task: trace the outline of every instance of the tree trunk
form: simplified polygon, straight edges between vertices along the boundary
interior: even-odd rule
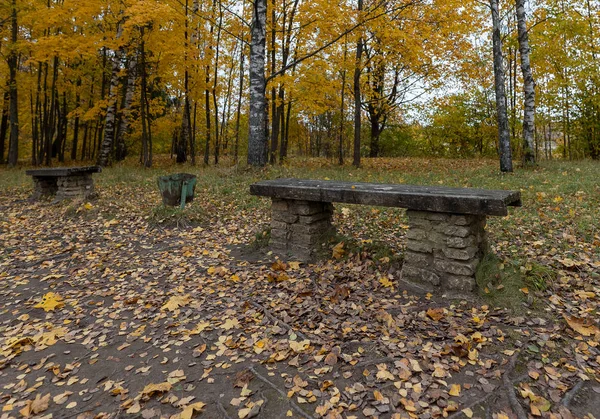
[[[218,80],[218,72],[220,49],[220,45],[223,16],[222,5],[219,1],[219,18],[217,28],[217,32],[215,56],[214,69],[212,92],[213,104],[214,111],[215,135],[214,163],[217,165],[219,160],[220,144],[219,115],[219,110],[216,92]]]
[[[243,94],[244,74],[244,62],[245,58],[244,51],[244,44],[243,40],[240,40],[240,52],[239,85],[238,100],[236,112],[235,144],[234,147],[234,162],[237,166],[238,163],[239,149],[240,120],[241,118],[241,107]]]
[[[116,120],[117,96],[119,81],[119,74],[121,65],[122,47],[114,51],[114,56],[112,62],[112,69],[109,90],[109,97],[105,120],[104,133],[104,137],[100,147],[97,163],[100,166],[104,167],[109,165],[114,144],[116,129]],[[122,32],[122,24],[119,22],[117,30],[117,39],[120,39]]]
[[[16,74],[17,76],[18,58],[16,47],[18,32],[17,9],[16,0],[12,0],[11,7],[11,43],[10,52],[8,57],[9,75],[9,111],[10,131],[8,155],[8,165],[12,167],[16,166],[18,161],[18,141],[19,133],[18,110],[18,96]]]
[[[354,141],[353,160],[353,164],[355,167],[359,167],[361,158],[360,154],[361,142],[361,90],[360,86],[361,64],[363,48],[363,41],[361,36],[357,42],[354,75],[353,83],[354,85]],[[358,0],[358,5],[357,9],[359,14],[359,19],[361,19],[360,14],[362,13],[363,5],[363,0]]]
[[[502,40],[500,30],[500,20],[498,6],[498,0],[490,0],[490,5],[492,14],[493,32],[492,41],[493,39],[493,57],[497,119],[499,135],[499,144],[500,168],[502,172],[513,172],[509,127],[506,106],[506,97],[504,80],[505,76],[502,52]]]
[[[142,126],[142,153],[140,162],[143,166],[148,168],[152,166],[152,149],[151,128],[151,124],[149,116],[149,102],[147,98],[147,92],[146,61],[145,52],[144,29],[140,28],[141,41],[140,42],[140,59],[141,87],[140,85],[141,93],[140,113]]]
[[[10,94],[9,92],[10,88],[10,84],[7,80],[7,88],[3,95],[3,103],[2,114],[0,124],[0,164],[4,163],[4,157],[6,144],[6,140],[8,131],[9,109],[10,105],[9,102]]]
[[[175,145],[176,150],[176,163],[183,163],[187,161],[188,144],[191,143],[190,138],[191,129],[190,116],[189,87],[188,54],[188,39],[189,35],[188,30],[189,24],[188,20],[189,6],[188,0],[186,0],[184,5],[185,17],[184,44],[184,102],[181,128],[179,137]]]
[[[378,157],[380,152],[379,142],[381,131],[380,119],[379,121],[380,115],[375,111],[371,116],[370,120],[371,124],[371,135],[370,142],[371,140],[370,149],[370,157]]]
[[[530,50],[526,23],[525,6],[525,0],[516,0],[516,10],[518,29],[518,34],[519,48],[521,63],[521,68],[523,76],[524,104],[523,129],[524,163],[531,164],[535,164],[534,145],[534,132],[535,128],[534,124],[535,112],[535,84],[530,63]]]
[[[129,129],[129,119],[131,107],[133,101],[136,81],[137,57],[134,52],[129,58],[127,65],[127,75],[120,113],[119,126],[117,130],[115,157],[116,161],[120,161],[124,160],[127,154],[127,149],[125,141],[125,136]]]
[[[340,110],[340,124],[338,138],[338,165],[344,165],[343,150],[344,129],[345,115],[345,98],[346,76],[346,70],[345,68],[347,56],[347,36],[344,45],[344,68],[341,75],[342,79]]]
[[[266,87],[265,70],[266,15],[267,11],[266,0],[254,0],[251,31],[249,77],[250,81],[249,137],[248,142],[248,152],[247,161],[249,165],[261,167],[266,165],[267,161],[267,156],[266,152],[267,148],[266,127],[266,112],[267,110],[265,92]]]
[[[54,56],[53,63],[53,73],[49,100],[50,104],[47,117],[45,117],[46,122],[45,131],[45,165],[50,166],[53,155],[53,139],[56,132],[57,113],[58,103],[56,84],[58,76],[58,56]]]
[[[206,129],[206,134],[204,156],[204,164],[208,165],[209,163],[211,135],[211,126],[210,103],[210,93],[207,87],[205,91],[205,107]],[[206,80],[208,86],[209,79],[208,72],[208,68],[206,69],[207,73]]]
[[[271,91],[271,136],[270,159],[270,164],[276,164],[276,152],[278,148],[279,120],[277,113],[277,95],[275,83],[272,82]],[[276,19],[275,0],[271,0],[271,47],[270,66],[271,74],[275,74],[276,54]]]
[[[79,76],[76,83],[76,101],[75,106],[76,114],[74,122],[74,128],[72,144],[71,151],[71,159],[72,161],[76,160],[77,153],[79,132],[80,116],[80,110],[81,102],[80,91],[82,80]]]

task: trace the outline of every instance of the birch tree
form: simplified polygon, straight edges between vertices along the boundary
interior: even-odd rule
[[[250,54],[249,74],[250,94],[249,127],[248,152],[247,161],[249,165],[256,166],[266,166],[267,160],[266,115],[266,99],[265,94],[266,90],[265,69],[266,25],[266,17],[267,9],[266,0],[255,0],[253,5],[251,29]]]
[[[535,127],[534,123],[535,117],[535,85],[530,62],[530,52],[528,31],[526,22],[525,5],[525,0],[516,0],[516,10],[520,59],[523,78],[524,102],[523,127],[523,145],[524,149],[523,156],[524,164],[535,164],[534,141],[534,133]]]
[[[512,157],[510,141],[510,136],[506,104],[505,81],[505,74],[502,49],[502,39],[500,31],[500,20],[498,0],[489,0],[492,18],[492,23],[493,63],[494,69],[495,91],[498,129],[500,164],[500,168],[502,172],[512,172]]]
[[[103,140],[100,147],[97,165],[104,167],[109,165],[115,138],[116,128],[117,97],[119,84],[119,75],[121,67],[121,59],[123,51],[122,47],[118,46],[114,51],[112,59],[112,68],[109,89],[109,103],[106,110],[104,136]],[[123,32],[122,22],[117,23],[117,34],[116,39],[118,43]]]

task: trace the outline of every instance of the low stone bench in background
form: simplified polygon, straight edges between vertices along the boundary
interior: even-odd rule
[[[26,174],[33,177],[34,185],[34,191],[30,199],[39,199],[46,196],[50,197],[54,196],[57,201],[65,199],[82,197],[84,199],[90,199],[95,197],[94,185],[92,177],[93,173],[101,172],[101,167],[97,166],[90,166],[86,167],[46,168],[27,170]]]
[[[520,191],[510,191],[404,185],[292,179],[278,179],[258,182],[250,186],[250,194],[272,198],[271,238],[270,246],[273,251],[305,260],[310,259],[317,245],[326,234],[335,231],[332,224],[333,202],[368,205],[406,208],[408,220],[407,242],[401,274],[403,279],[453,290],[467,291],[475,289],[475,275],[478,265],[488,248],[485,226],[487,215],[504,216],[508,214],[507,206],[521,206]]]

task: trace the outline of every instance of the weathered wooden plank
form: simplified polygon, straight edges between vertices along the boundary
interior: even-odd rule
[[[426,186],[333,181],[300,179],[276,179],[257,182],[250,186],[250,194],[282,199],[289,199],[326,202],[339,202],[344,203],[407,208],[412,210],[462,214],[487,215],[508,215],[507,206],[521,206],[520,191],[491,190],[468,188],[455,188],[436,186]]]
[[[27,170],[25,175],[40,177],[54,177],[75,175],[96,173],[101,171],[101,166],[88,166],[86,167],[79,167],[45,168]]]

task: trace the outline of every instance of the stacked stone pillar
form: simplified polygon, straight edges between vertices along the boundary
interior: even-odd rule
[[[332,224],[333,204],[326,202],[318,202],[312,201],[272,198],[272,205],[271,228],[270,248],[277,253],[283,254],[306,260],[312,256],[318,244],[329,234],[334,230]]]
[[[41,198],[45,196],[53,196],[57,193],[58,187],[56,178],[41,177],[33,176],[34,185],[34,189],[33,194],[31,198],[36,200]]]
[[[85,199],[94,197],[94,186],[91,174],[83,174],[81,175],[74,175],[58,177],[57,182],[58,189],[56,193],[56,199],[59,200],[81,197]]]
[[[408,281],[424,283],[435,286],[440,286],[445,289],[463,291],[472,291],[475,287],[475,275],[477,267],[481,259],[488,250],[485,228],[486,220],[486,215],[475,215],[453,214],[407,210],[409,228],[407,232],[407,247],[402,272],[402,278]]]

